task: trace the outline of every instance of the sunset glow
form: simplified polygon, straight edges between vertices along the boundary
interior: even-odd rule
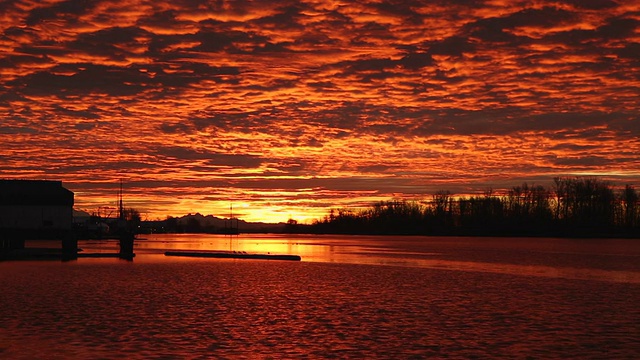
[[[227,217],[232,203],[234,215],[248,221],[310,221],[324,216],[331,208],[359,206],[393,198],[422,199],[441,189],[457,194],[481,193],[489,188],[500,191],[525,181],[548,185],[554,176],[599,176],[618,185],[640,185],[640,2],[617,0],[509,1],[484,0],[474,1],[242,1],[44,0],[0,2],[0,178],[61,180],[75,194],[76,208],[90,212],[115,205],[120,179],[124,182],[126,205],[139,209],[145,218],[154,219],[196,212]]]

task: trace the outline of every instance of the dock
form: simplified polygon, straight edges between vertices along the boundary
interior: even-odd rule
[[[165,256],[195,257],[204,258],[215,258],[238,259],[249,259],[272,260],[301,261],[301,257],[299,255],[283,254],[261,254],[241,252],[213,251],[166,251]]]
[[[0,261],[29,261],[52,260],[63,261],[76,260],[80,258],[115,258],[127,260],[131,260],[135,257],[135,253],[122,253],[100,252],[90,253],[80,252],[70,253],[54,248],[25,248],[4,252],[0,252]]]
[[[65,253],[61,249],[49,248],[23,248],[19,249],[12,249],[14,250],[0,252],[0,261],[19,261],[42,260],[63,260],[65,257]]]

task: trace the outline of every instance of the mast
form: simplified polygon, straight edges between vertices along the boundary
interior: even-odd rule
[[[236,217],[236,226],[234,227],[233,219],[234,221],[233,212],[233,207],[231,202],[230,201],[229,210],[229,216],[228,223],[226,219],[225,222],[225,227],[223,231],[228,234],[237,234],[239,230],[239,221]]]
[[[119,218],[120,220],[124,220],[124,215],[123,196],[123,182],[121,178],[120,182],[119,199]]]
[[[232,204],[230,201],[230,228],[233,232],[234,227],[233,229],[233,215]]]

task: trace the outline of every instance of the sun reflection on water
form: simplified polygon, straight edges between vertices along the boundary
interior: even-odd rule
[[[193,259],[163,257],[164,251],[212,251],[257,254],[287,254],[300,256],[304,262],[334,263],[410,267],[457,271],[505,274],[513,275],[629,283],[640,283],[640,268],[635,265],[640,262],[640,249],[632,248],[621,254],[621,244],[616,248],[606,241],[598,248],[587,242],[574,244],[571,240],[520,241],[494,240],[472,241],[462,238],[439,239],[435,238],[297,235],[267,234],[216,235],[204,234],[152,234],[138,240],[135,245],[136,261],[145,262],[194,261]],[[88,242],[82,246],[89,251],[117,251],[117,241],[104,242]],[[567,248],[560,252],[558,246]]]

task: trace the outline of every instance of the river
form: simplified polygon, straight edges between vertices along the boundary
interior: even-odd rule
[[[0,359],[49,359],[90,358],[113,359],[293,358],[527,358],[640,359],[640,240],[608,239],[482,238],[438,237],[265,235],[217,236],[211,235],[146,235],[135,243],[135,261],[86,258],[68,262],[0,262]],[[164,257],[165,250],[215,250],[298,254],[302,262]],[[86,252],[116,252],[118,247],[115,241],[83,241],[78,245]]]

